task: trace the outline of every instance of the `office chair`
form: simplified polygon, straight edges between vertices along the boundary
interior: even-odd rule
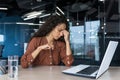
[[[2,57],[2,53],[3,51],[4,45],[0,45],[0,57]]]

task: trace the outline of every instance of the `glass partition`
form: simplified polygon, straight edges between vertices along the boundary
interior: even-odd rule
[[[0,23],[0,45],[3,45],[4,47],[2,52],[2,56],[3,58],[7,58],[8,55],[19,55],[20,58],[24,53],[24,51],[25,43],[29,43],[28,42],[30,38],[36,30],[37,28],[38,30],[39,26],[31,25],[24,24],[26,25],[17,24],[12,22],[7,23],[5,21],[4,23]]]

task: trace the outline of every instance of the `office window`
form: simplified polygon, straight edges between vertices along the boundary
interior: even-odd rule
[[[99,53],[100,55],[99,46],[99,40],[98,33],[100,25],[100,21],[98,20],[94,21],[89,21],[85,22],[85,25],[77,26],[71,26],[70,29],[70,39],[72,51],[74,55],[78,57],[79,55],[79,58],[86,59],[94,59],[95,61],[99,61],[99,56],[100,58]]]

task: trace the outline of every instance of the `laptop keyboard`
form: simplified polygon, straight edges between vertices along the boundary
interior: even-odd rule
[[[90,75],[91,74],[96,71],[99,67],[97,66],[91,66],[89,67],[88,67],[78,72],[77,73]]]

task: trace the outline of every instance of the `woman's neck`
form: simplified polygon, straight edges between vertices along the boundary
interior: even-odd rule
[[[51,35],[47,35],[46,38],[48,42],[48,44],[54,45],[53,44],[54,40],[52,36]]]
[[[54,49],[54,41],[53,37],[49,35],[50,36],[46,36],[47,41],[49,45],[50,45],[52,50]]]

